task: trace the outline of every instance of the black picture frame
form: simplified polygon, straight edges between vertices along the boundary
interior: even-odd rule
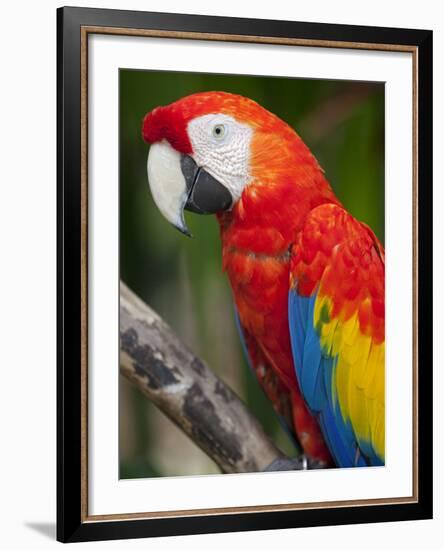
[[[67,542],[255,530],[424,519],[432,518],[432,102],[432,32],[425,30],[356,26],[144,12],[65,7],[57,10],[57,129],[58,137],[57,160],[57,233],[58,273],[57,340],[58,344],[57,399],[57,540]],[[81,138],[81,30],[83,26],[134,29],[153,29],[165,31],[239,35],[384,45],[403,45],[417,48],[417,229],[418,233],[417,258],[417,337],[419,364],[417,380],[417,420],[418,490],[416,502],[345,507],[201,515],[124,520],[88,520],[82,511],[82,485],[85,481],[81,466],[82,424],[82,392],[80,370],[82,349],[81,304]]]

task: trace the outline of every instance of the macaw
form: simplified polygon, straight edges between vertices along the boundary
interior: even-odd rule
[[[383,247],[370,228],[353,217],[336,197],[316,159],[297,133],[286,123],[251,99],[224,92],[205,92],[184,97],[169,105],[158,107],[145,115],[142,125],[143,139],[150,144],[147,166],[149,184],[154,201],[165,218],[183,233],[189,235],[184,216],[184,209],[201,214],[215,214],[219,222],[222,247],[222,265],[230,280],[240,332],[249,362],[266,394],[299,442],[306,456],[327,466],[347,467],[383,465],[385,448],[385,255]]]

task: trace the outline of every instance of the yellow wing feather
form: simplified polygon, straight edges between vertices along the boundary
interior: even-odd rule
[[[332,380],[332,393],[336,400],[343,418],[346,422],[350,422],[359,445],[363,448],[371,446],[376,454],[383,459],[385,454],[385,343],[375,343],[371,337],[361,333],[359,326],[358,312],[343,322],[337,317],[331,319],[332,303],[330,297],[318,295],[315,305],[314,314],[314,322],[320,333],[320,340],[322,348],[327,356],[338,356]],[[324,315],[326,311],[330,312],[328,316]]]

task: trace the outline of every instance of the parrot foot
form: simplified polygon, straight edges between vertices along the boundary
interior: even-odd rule
[[[324,463],[319,461],[310,459],[304,455],[299,456],[301,457],[291,458],[280,458],[276,459],[263,470],[264,472],[281,471],[301,470],[316,469],[321,469],[325,467]]]

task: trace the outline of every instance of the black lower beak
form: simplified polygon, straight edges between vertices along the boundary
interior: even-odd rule
[[[216,179],[202,168],[198,166],[194,160],[188,155],[181,155],[181,170],[185,179],[188,194],[186,203],[184,208],[190,211],[201,214],[211,214],[228,209],[232,204],[232,197],[228,189],[224,186]]]

